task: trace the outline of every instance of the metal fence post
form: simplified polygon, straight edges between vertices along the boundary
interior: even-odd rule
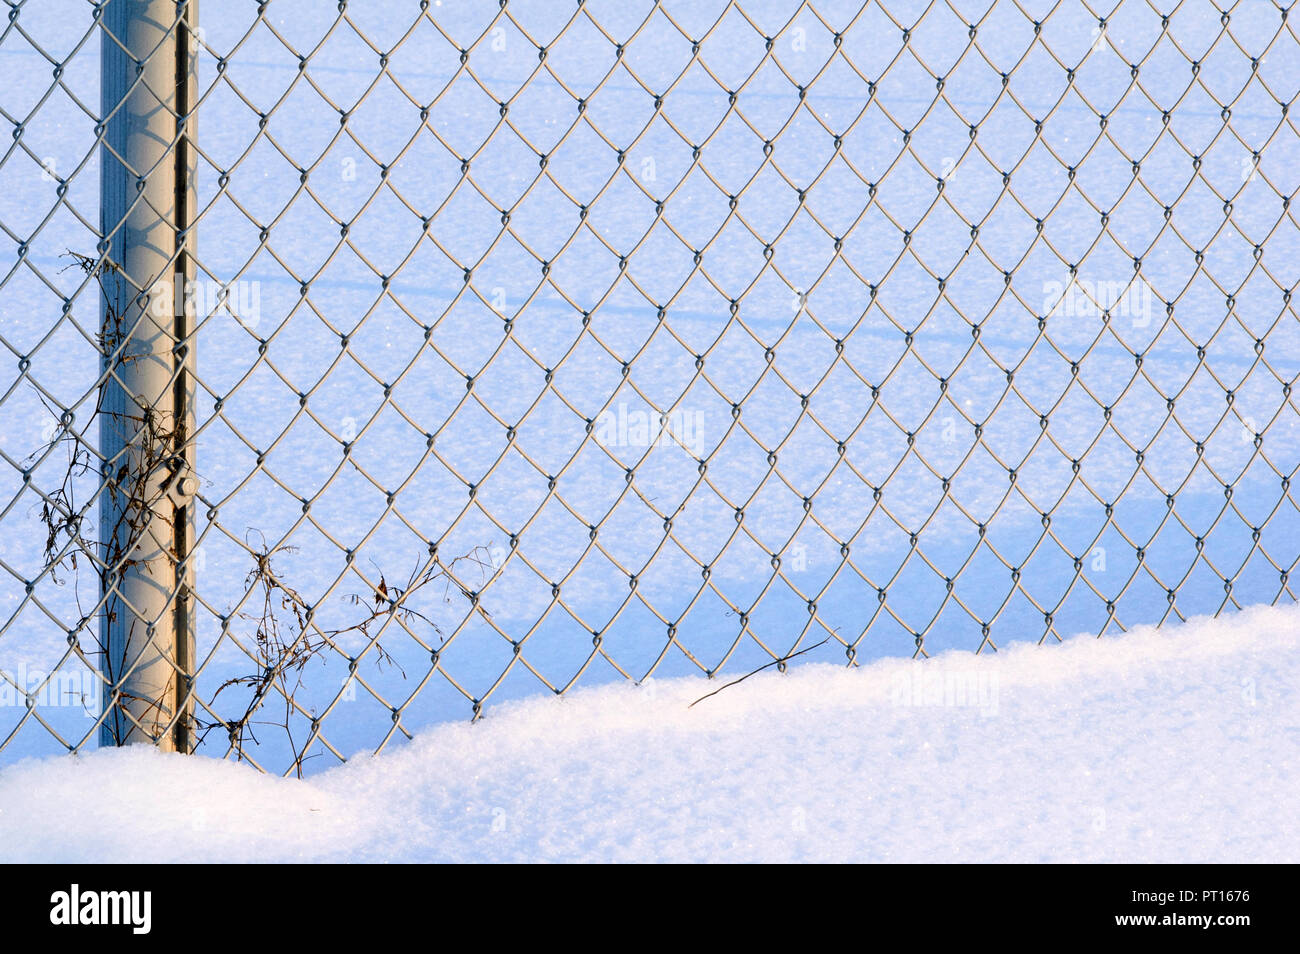
[[[173,0],[110,0],[102,9],[101,87],[103,126],[101,193],[104,376],[100,396],[100,432],[105,484],[101,502],[103,671],[106,682],[101,744],[151,743],[169,750],[192,751],[192,706],[193,642],[191,549],[194,535],[193,354],[187,292],[193,279],[195,40],[198,3]]]

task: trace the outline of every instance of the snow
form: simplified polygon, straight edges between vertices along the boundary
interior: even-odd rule
[[[340,24],[309,0],[276,0],[260,23],[254,3],[203,7],[199,261],[207,295],[234,279],[243,323],[217,309],[200,323],[198,638],[201,695],[248,671],[247,546],[286,544],[279,567],[328,628],[352,625],[378,577],[405,580],[437,540],[444,559],[482,547],[491,559],[462,573],[493,622],[431,586],[410,601],[448,637],[389,626],[382,644],[402,668],[380,666],[359,640],[314,668],[297,701],[325,719],[310,771],[376,748],[395,725],[414,732],[578,680],[579,685],[720,670],[724,679],[835,632],[863,662],[927,651],[980,647],[984,621],[998,646],[1294,598],[1300,518],[1289,482],[1300,467],[1300,411],[1282,387],[1300,372],[1300,323],[1282,293],[1300,281],[1300,227],[1280,199],[1300,190],[1300,135],[1281,111],[1300,86],[1300,45],[1273,3],[1236,4],[1228,32],[1211,2],[1185,0],[1165,26],[1149,3],[1123,0],[1100,38],[1095,14],[1079,1],[822,3],[589,0],[560,39],[553,4],[513,2],[496,36],[497,4],[442,4],[423,19],[408,0],[353,4]],[[0,420],[0,451],[22,462],[51,424],[35,387],[80,410],[76,426],[94,429],[84,391],[97,375],[98,296],[90,288],[51,330],[79,279],[63,252],[94,250],[100,167],[91,112],[99,103],[98,36],[71,58],[57,83],[37,45],[63,58],[92,26],[85,0],[27,2],[0,44],[0,108],[29,120],[0,169]],[[31,471],[0,464],[0,667],[25,689],[69,659],[67,637],[94,603],[95,579],[57,585],[44,574],[39,502],[65,475],[57,454]],[[1055,307],[1072,263],[1096,289],[1127,287],[1139,252],[1146,286],[1104,327],[1096,308]],[[0,763],[60,749],[20,700],[0,707]],[[655,444],[622,421],[646,420],[651,403],[686,415],[688,447]],[[74,742],[94,731],[81,703],[37,707],[47,725]],[[275,771],[292,761],[281,734],[266,730],[254,755]],[[583,426],[606,409],[618,426],[604,443]],[[234,719],[248,698],[228,689],[212,706]],[[794,665],[846,661],[834,641]],[[546,70],[522,31],[547,44]],[[590,100],[583,122],[568,89]],[[668,90],[657,118],[650,90]],[[458,160],[473,153],[471,186]],[[55,176],[71,176],[63,206]]]
[[[405,745],[296,781],[209,758],[167,755],[142,747],[26,761],[0,770],[0,860],[11,861],[961,861],[1296,862],[1300,851],[1300,608],[1263,608],[1100,640],[1083,636],[1043,648],[1018,643],[996,654],[943,653],[930,661],[882,660],[857,668],[812,664],[759,674],[689,708],[708,686],[696,678],[580,689],[564,697],[524,700],[493,708],[479,723],[440,724]],[[946,685],[974,691],[929,695],[925,687]]]

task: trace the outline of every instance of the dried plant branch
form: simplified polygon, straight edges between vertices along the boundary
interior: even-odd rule
[[[125,412],[109,411],[101,387],[92,416],[78,432],[71,425],[71,415],[38,392],[38,399],[59,425],[57,432],[28,458],[33,464],[47,458],[61,446],[67,448],[67,462],[57,488],[41,497],[40,518],[45,528],[44,563],[53,580],[62,586],[59,570],[70,571],[75,582],[83,566],[97,567],[101,592],[113,592],[114,580],[135,563],[132,556],[168,492],[169,479],[181,458],[185,436],[171,417],[138,400]],[[394,620],[406,628],[427,628],[445,642],[446,636],[432,617],[410,605],[411,596],[441,580],[443,603],[451,603],[455,592],[485,618],[491,615],[453,572],[459,563],[468,562],[497,574],[481,545],[445,564],[431,551],[431,558],[418,566],[399,584],[391,584],[378,565],[379,581],[368,594],[349,594],[347,602],[366,611],[360,620],[339,629],[323,630],[315,626],[307,602],[282,574],[277,558],[297,549],[286,545],[269,547],[260,531],[249,531],[262,536],[260,548],[245,541],[254,562],[244,581],[248,591],[255,594],[254,608],[237,613],[239,619],[252,624],[255,671],[230,678],[215,689],[208,704],[240,688],[249,692],[234,718],[193,719],[193,736],[200,744],[210,731],[221,727],[242,760],[245,746],[258,744],[254,726],[273,725],[285,731],[299,777],[307,754],[294,733],[295,713],[303,712],[298,700],[309,663],[323,659],[341,637],[359,633],[374,650],[377,667],[394,666],[405,679],[405,671],[377,637]],[[133,358],[123,353],[129,332],[105,282],[105,274],[119,272],[114,262],[69,251],[70,265],[95,279],[106,311],[95,341],[111,374]],[[86,433],[109,414],[131,435],[130,460],[111,471]],[[102,478],[95,494],[110,493],[118,503],[113,527],[95,529],[82,513],[89,504],[77,501],[77,480],[102,469]],[[107,599],[101,612],[111,625],[120,609],[117,599]],[[284,706],[276,717],[257,718],[277,696]],[[107,649],[96,631],[96,654],[107,659]],[[113,659],[105,663],[105,677],[114,682]],[[140,701],[123,691],[121,701]],[[179,562],[179,554],[169,550],[172,559]]]
[[[124,412],[110,411],[105,405],[106,389],[100,387],[92,415],[79,431],[73,428],[71,412],[54,406],[38,389],[38,400],[58,423],[58,431],[27,459],[33,463],[46,459],[59,446],[67,447],[67,461],[54,492],[42,494],[39,518],[45,527],[44,566],[58,586],[64,584],[58,570],[70,570],[76,585],[82,563],[97,568],[101,593],[113,593],[115,580],[136,562],[130,557],[148,532],[149,520],[167,493],[168,478],[176,471],[184,437],[170,417],[134,398],[134,408]],[[77,268],[94,280],[104,303],[104,316],[95,341],[111,376],[133,358],[123,353],[128,331],[104,277],[120,271],[113,262],[67,250],[65,256],[74,260],[61,271]],[[107,418],[114,420],[131,434],[129,451],[133,465],[122,464],[114,471],[96,463],[102,459],[95,444],[86,436],[95,424]],[[87,508],[99,494],[109,494],[119,502],[112,527],[98,528],[84,517]],[[100,483],[88,503],[76,499],[77,480],[102,470]],[[89,654],[105,657],[105,676],[112,684],[117,678],[98,630],[91,633],[96,649]],[[110,625],[118,616],[117,597],[109,597],[101,610]],[[82,607],[79,589],[75,597],[81,614],[80,629],[91,620]],[[171,558],[178,561],[179,555],[170,550]]]
[[[829,636],[821,641],[804,649],[773,660],[742,676],[727,683],[697,699],[687,707],[690,708],[730,687],[742,682],[748,678],[775,665],[783,664],[789,660],[809,652],[823,645],[830,640]]]
[[[406,679],[406,673],[393,655],[384,649],[372,627],[396,619],[407,625],[423,624],[445,640],[441,628],[430,616],[406,604],[415,593],[440,579],[447,585],[443,601],[448,601],[452,584],[468,597],[469,593],[455,578],[452,570],[463,561],[481,564],[480,546],[444,565],[438,558],[412,572],[401,586],[390,585],[382,570],[371,594],[349,594],[347,603],[365,608],[366,616],[349,626],[325,631],[314,626],[304,597],[282,577],[275,562],[278,555],[296,552],[291,546],[267,547],[264,538],[261,549],[249,548],[256,564],[244,580],[247,588],[259,590],[256,609],[236,614],[254,625],[254,652],[259,671],[227,679],[212,693],[211,704],[228,688],[241,687],[251,691],[240,714],[232,718],[198,722],[200,742],[213,729],[224,728],[239,759],[243,759],[245,744],[259,744],[253,726],[272,725],[284,731],[294,758],[293,767],[299,778],[307,756],[306,745],[300,745],[293,732],[295,711],[302,711],[298,701],[307,665],[316,659],[323,663],[328,650],[334,649],[340,637],[360,633],[375,650],[377,666],[392,665]],[[275,695],[283,702],[283,711],[277,719],[254,720],[257,715]],[[480,612],[487,614],[474,599],[471,604]]]

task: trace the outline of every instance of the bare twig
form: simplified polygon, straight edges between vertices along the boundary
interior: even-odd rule
[[[764,665],[738,678],[727,683],[697,699],[687,707],[690,708],[731,686],[735,685],[754,675],[775,665],[781,664],[815,649],[829,641],[829,636],[821,641],[800,651],[775,659]]]
[[[58,570],[71,569],[78,608],[82,609],[78,585],[82,566],[97,569],[101,592],[113,594],[104,601],[102,612],[109,624],[117,619],[120,600],[114,589],[116,580],[135,562],[133,556],[162,497],[166,494],[165,480],[159,480],[160,472],[170,472],[185,438],[173,419],[136,399],[135,406],[124,411],[110,411],[105,404],[105,389],[100,388],[90,420],[75,430],[70,410],[55,407],[39,390],[38,399],[59,425],[56,433],[28,458],[35,463],[46,459],[60,444],[67,447],[68,458],[57,490],[41,494],[40,518],[45,527],[44,566],[57,586],[63,583]],[[113,525],[100,527],[97,534],[85,514],[89,504],[77,501],[75,493],[78,479],[99,470],[97,446],[86,437],[92,427],[107,416],[131,432],[131,453],[139,456],[131,466],[122,463],[115,473],[105,471],[94,495],[108,494],[121,505],[114,507]],[[119,270],[112,261],[69,251],[65,255],[74,261],[60,271],[78,268],[98,286],[106,310],[95,342],[109,368],[115,372],[132,359],[122,348],[128,333],[104,277]],[[78,629],[87,628],[97,648],[90,654],[105,656],[105,676],[113,686],[116,661],[108,658],[98,632],[86,626],[91,620],[83,611]],[[135,701],[129,693],[119,692],[120,702]],[[116,717],[105,722],[111,729],[120,724]],[[79,646],[74,649],[84,661],[88,661]]]
[[[254,725],[276,725],[286,733],[299,777],[311,738],[300,744],[294,733],[295,715],[306,712],[297,702],[309,663],[323,659],[341,636],[359,633],[374,650],[378,668],[391,664],[405,678],[405,671],[378,640],[387,625],[395,619],[402,628],[427,627],[443,641],[447,638],[433,618],[410,605],[410,597],[433,582],[442,580],[441,602],[450,604],[456,591],[483,618],[491,618],[477,595],[458,580],[453,570],[464,560],[479,566],[485,585],[497,573],[482,545],[444,564],[435,550],[402,581],[391,583],[377,565],[378,581],[370,593],[349,595],[348,603],[366,610],[362,619],[339,629],[323,630],[314,625],[306,600],[281,574],[276,557],[296,550],[289,546],[269,546],[261,531],[249,531],[261,535],[261,547],[244,540],[255,563],[244,581],[256,607],[236,615],[252,624],[254,640],[250,656],[257,670],[227,679],[211,694],[210,705],[227,690],[246,689],[250,693],[237,717],[202,720],[190,716],[198,744],[215,728],[224,728],[241,760],[247,743],[258,744]],[[167,491],[162,470],[172,468],[187,438],[176,420],[138,399],[124,411],[109,411],[101,388],[91,419],[74,430],[71,415],[38,391],[38,397],[59,427],[29,459],[37,464],[63,444],[69,457],[59,487],[41,496],[40,517],[46,529],[45,568],[58,585],[60,570],[70,570],[75,585],[82,567],[99,571],[101,591],[111,592],[116,577],[133,564],[136,548]],[[76,500],[76,480],[98,470],[99,452],[85,434],[108,413],[131,432],[133,461],[104,474],[97,493],[111,494],[116,501],[114,525],[94,531],[84,513],[88,505]],[[113,262],[69,251],[67,257],[99,286],[106,310],[96,341],[106,363],[116,370],[133,358],[123,352],[128,331],[104,277],[119,270]],[[277,695],[284,703],[283,712],[271,718],[256,718]],[[106,600],[102,612],[111,624],[121,609],[117,597]],[[105,675],[112,683],[114,661],[108,658]],[[139,701],[129,693],[120,692],[121,700]],[[95,633],[99,656],[107,651]]]
[[[411,596],[440,578],[446,583],[445,602],[453,584],[468,598],[469,593],[450,572],[463,560],[482,565],[478,547],[444,565],[435,555],[425,567],[417,566],[402,585],[390,585],[382,569],[371,594],[349,594],[347,603],[365,608],[366,616],[351,625],[333,630],[316,629],[306,613],[307,604],[297,590],[284,581],[274,561],[278,554],[295,552],[296,548],[284,546],[269,548],[264,540],[260,549],[249,546],[256,562],[244,585],[261,590],[256,611],[238,613],[239,617],[254,624],[256,672],[229,678],[214,691],[211,703],[227,688],[242,687],[252,691],[241,714],[233,718],[199,722],[200,740],[217,727],[225,729],[240,760],[246,743],[259,744],[252,727],[259,724],[277,726],[285,732],[294,758],[293,767],[300,778],[309,742],[300,746],[292,731],[299,690],[303,689],[304,671],[312,659],[322,660],[341,636],[359,632],[375,650],[378,666],[391,665],[406,679],[405,671],[379,641],[379,633],[371,631],[375,624],[395,619],[404,625],[424,624],[444,640],[442,630],[432,618],[406,604]],[[280,719],[254,720],[272,696],[274,691],[285,702]],[[488,614],[474,599],[471,604],[482,614]]]

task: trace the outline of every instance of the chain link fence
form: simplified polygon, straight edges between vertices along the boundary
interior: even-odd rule
[[[0,55],[0,365],[0,750],[5,758],[141,740],[301,774],[504,699],[611,679],[745,672],[791,659],[847,662],[1039,641],[1294,599],[1300,520],[1291,486],[1300,458],[1297,183],[1300,48],[1290,7],[1270,2],[766,2],[234,3],[6,0]]]

